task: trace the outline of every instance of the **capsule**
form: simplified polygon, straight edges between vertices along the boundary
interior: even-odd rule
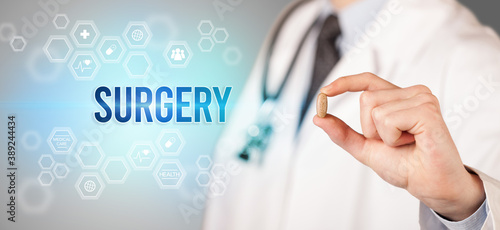
[[[319,117],[323,118],[325,117],[327,113],[328,103],[326,94],[322,93],[320,93],[317,98],[316,108],[317,110],[317,114]]]

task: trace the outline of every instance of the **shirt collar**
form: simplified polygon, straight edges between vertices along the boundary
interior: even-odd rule
[[[354,47],[355,43],[364,32],[369,24],[369,23],[373,21],[379,12],[384,6],[387,0],[359,0],[339,11],[335,9],[328,0],[323,0],[327,6],[322,15],[337,14],[341,30],[341,35],[337,41],[340,53],[342,55],[348,52],[350,48]]]

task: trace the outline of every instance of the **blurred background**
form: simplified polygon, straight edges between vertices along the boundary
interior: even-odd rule
[[[493,0],[485,1],[462,0],[459,1],[470,9],[471,9],[482,23],[491,27],[496,30],[497,34],[498,33],[500,32],[500,21],[498,18],[497,12],[496,12],[498,8],[498,3]]]
[[[3,216],[0,220],[0,229],[118,229],[200,229],[203,215],[203,204],[208,188],[203,186],[211,174],[210,158],[224,124],[215,123],[185,124],[174,123],[162,124],[110,123],[106,125],[98,124],[93,118],[93,113],[100,110],[93,100],[93,91],[99,86],[144,86],[155,88],[161,85],[175,86],[199,86],[234,87],[227,107],[229,112],[243,88],[258,51],[273,22],[289,0],[182,0],[130,0],[118,1],[82,0],[20,0],[16,1],[1,1],[0,7],[0,121],[0,148],[5,150],[7,137],[6,126],[7,116],[16,115],[16,129],[18,144],[17,160],[18,165],[17,224],[9,224]],[[158,154],[158,158],[168,161],[178,161],[184,170],[180,188],[163,189],[155,178],[156,164],[147,170],[134,170],[129,155],[134,151],[135,142],[149,142]],[[123,42],[126,50],[122,59],[116,63],[102,63],[93,80],[80,80],[74,76],[72,61],[75,51],[94,52],[97,62],[101,61],[98,46],[104,36],[116,36]],[[87,142],[98,142],[102,151],[103,161],[116,157],[124,159],[130,174],[122,184],[107,183],[102,163],[95,169],[83,169],[77,158],[82,145]],[[495,1],[460,0],[472,10],[482,22],[500,32],[500,22]],[[100,33],[96,45],[89,47],[78,47],[71,35],[78,20],[93,20]],[[135,48],[126,44],[124,34],[130,22],[138,21],[149,26],[152,36],[145,48]],[[67,38],[73,52],[67,60],[60,62],[50,62],[44,49],[51,36],[62,36]],[[171,41],[186,43],[191,59],[184,69],[171,67],[165,54]],[[78,190],[81,175],[98,174],[104,184],[102,193],[93,200],[83,199]],[[75,146],[66,154],[55,154],[50,145],[51,134],[59,128],[72,130]],[[127,57],[133,52],[144,52],[150,61],[145,77],[133,78],[127,70]],[[161,154],[161,146],[157,144],[165,132],[171,133],[176,131],[181,135],[178,155]],[[23,30],[30,31],[24,38],[26,45],[12,44],[20,52],[15,52],[9,43],[13,35],[23,35]],[[69,21],[65,28],[57,28],[53,21],[55,14],[64,14]],[[65,165],[69,172],[65,177],[60,176],[56,164]],[[3,188],[0,197],[2,203],[9,199]],[[1,159],[1,171],[6,173],[7,162]],[[0,181],[1,186],[8,184],[7,177],[1,176]],[[217,118],[217,111],[214,106],[211,110],[213,120]],[[213,31],[226,31],[218,34]]]

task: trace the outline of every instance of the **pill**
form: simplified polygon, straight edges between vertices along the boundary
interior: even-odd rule
[[[326,94],[320,93],[317,98],[317,105],[316,103],[317,115],[322,118],[324,118],[325,117],[327,113],[328,103]]]
[[[111,55],[116,49],[117,48],[115,44],[112,44],[106,51],[106,55]]]

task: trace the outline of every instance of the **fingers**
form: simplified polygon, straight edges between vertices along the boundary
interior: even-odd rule
[[[414,135],[419,133],[415,131],[421,122],[435,122],[429,117],[436,118],[440,117],[439,104],[437,99],[427,87],[419,85],[406,88],[403,89],[371,73],[363,73],[339,78],[330,84],[322,88],[320,91],[330,97],[336,96],[348,92],[355,92],[364,91],[360,97],[361,117],[361,123],[364,135],[358,134],[342,121],[335,117],[330,115],[323,119],[316,117],[314,119],[315,124],[325,130],[333,141],[357,158],[362,158],[361,150],[366,138],[373,139],[382,139],[386,145],[393,146],[398,146],[408,144],[415,141]]]
[[[421,85],[413,86],[412,87],[391,89],[386,90],[366,91],[361,94],[360,99],[361,124],[363,132],[363,135],[367,138],[380,139],[376,128],[372,118],[372,110],[377,107],[395,100],[401,100],[410,98],[419,94],[426,93],[430,95],[431,91],[426,87]],[[399,108],[395,110],[400,110],[404,108]]]
[[[372,109],[372,117],[375,112],[379,116],[383,117],[394,112],[420,106],[421,104],[429,103],[434,104],[439,109],[439,103],[437,97],[429,93],[422,93],[411,97],[403,99],[390,101],[379,106],[377,106]]]
[[[353,75],[339,78],[321,89],[321,92],[331,97],[347,92],[353,92],[366,91],[388,89],[393,89],[400,88],[387,81],[371,73],[360,73],[362,74]]]
[[[332,141],[348,152],[352,155],[359,161],[364,164],[366,164],[367,160],[363,153],[363,149],[366,139],[364,136],[358,133],[337,117],[327,114],[325,118],[321,118],[316,115],[313,120],[314,124],[323,129],[328,135]]]
[[[418,97],[417,96],[409,99],[393,102],[377,108],[373,110],[373,119],[376,127],[381,138],[386,145],[394,147],[412,143],[414,140],[414,136],[423,133],[426,129],[426,127],[440,127],[432,124],[441,121],[440,117],[439,106],[432,102],[426,102]],[[419,104],[420,105],[413,106],[412,103]],[[403,109],[395,111],[398,107]],[[435,131],[433,130],[426,130],[429,131]]]

